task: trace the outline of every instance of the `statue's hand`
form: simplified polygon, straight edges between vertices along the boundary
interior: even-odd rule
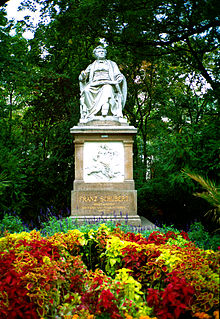
[[[123,80],[123,76],[122,75],[118,75],[116,79],[118,83],[118,84],[122,82]]]
[[[79,76],[79,81],[85,81],[87,77],[87,73],[84,71],[82,71]]]

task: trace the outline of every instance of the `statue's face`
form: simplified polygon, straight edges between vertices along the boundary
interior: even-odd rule
[[[96,49],[95,54],[96,58],[99,59],[105,59],[106,55],[106,50],[101,48],[97,48],[99,49]]]

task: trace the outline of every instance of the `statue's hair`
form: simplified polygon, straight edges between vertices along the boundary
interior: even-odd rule
[[[96,47],[93,51],[94,56],[96,56],[96,50],[98,49],[102,49],[106,52],[104,53],[107,54],[107,50],[103,47],[100,45]]]

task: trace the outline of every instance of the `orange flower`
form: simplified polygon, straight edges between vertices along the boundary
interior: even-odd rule
[[[201,319],[211,319],[211,316],[207,314],[204,312],[198,312],[193,315],[193,316],[198,318]]]
[[[140,319],[157,319],[157,317],[152,317],[154,318],[149,317],[148,315],[144,316],[141,315],[139,318]]]
[[[215,319],[219,319],[219,311],[217,310],[216,312],[215,310],[213,314]]]

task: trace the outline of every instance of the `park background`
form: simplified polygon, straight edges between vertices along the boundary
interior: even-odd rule
[[[200,184],[183,173],[184,168],[200,175],[213,182],[215,192],[219,179],[219,115],[218,111],[219,87],[219,23],[218,4],[216,0],[185,1],[137,0],[86,0],[82,1],[74,0],[22,1],[19,9],[29,12],[21,21],[8,19],[6,14],[7,2],[0,7],[0,187],[0,206],[1,216],[7,212],[13,213],[25,220],[37,224],[43,212],[53,211],[58,217],[69,215],[71,191],[73,187],[74,173],[74,147],[69,128],[77,124],[79,119],[79,90],[78,75],[93,60],[92,51],[100,42],[107,46],[109,59],[116,61],[128,82],[128,97],[124,110],[124,114],[130,124],[138,128],[138,133],[134,142],[134,176],[138,197],[138,214],[155,223],[173,224],[177,227],[185,227],[196,219],[202,222],[212,230],[217,227],[211,218],[203,217],[213,206],[205,200],[192,194],[204,191]],[[33,21],[32,15],[37,13],[39,21]],[[31,36],[25,37],[27,30]]]

